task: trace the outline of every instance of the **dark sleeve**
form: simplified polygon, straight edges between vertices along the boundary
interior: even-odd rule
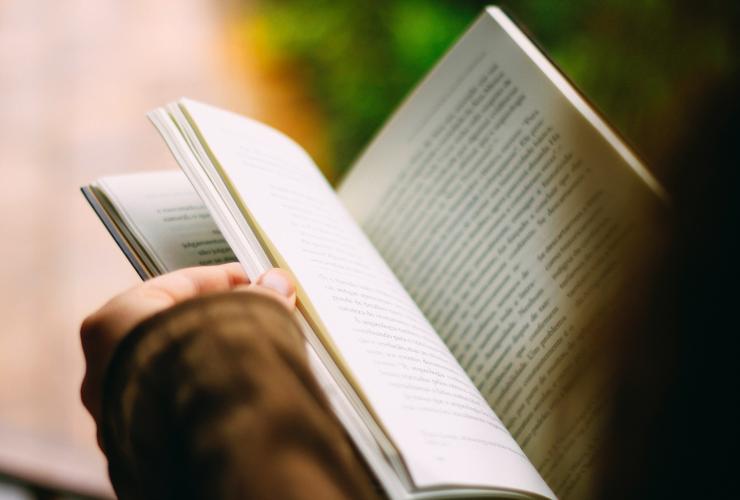
[[[103,402],[102,437],[113,485],[121,499],[200,499],[275,498],[294,499],[375,498],[366,469],[327,404],[309,368],[299,328],[281,304],[267,297],[246,291],[196,298],[154,316],[136,327],[118,347],[106,374]]]

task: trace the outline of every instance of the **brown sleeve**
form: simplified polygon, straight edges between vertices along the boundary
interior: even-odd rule
[[[103,404],[102,437],[114,488],[121,499],[238,499],[304,499],[375,498],[369,476],[334,416],[308,367],[301,333],[284,307],[267,297],[247,291],[197,298],[160,313],[137,326],[118,347],[106,376]]]

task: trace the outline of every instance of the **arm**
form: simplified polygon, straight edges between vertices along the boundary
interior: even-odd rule
[[[112,482],[120,498],[363,498],[373,496],[368,476],[339,424],[335,420],[308,367],[300,334],[285,304],[255,286],[242,292],[214,293],[180,302],[139,323],[117,346],[106,369],[98,422],[102,445],[108,457]],[[105,335],[96,325],[112,324],[103,320],[107,316],[98,312],[83,330],[83,340]],[[228,279],[224,289],[244,281]]]

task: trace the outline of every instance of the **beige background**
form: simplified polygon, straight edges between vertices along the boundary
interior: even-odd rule
[[[235,24],[243,23],[244,2],[239,3],[239,16],[232,5],[204,0],[0,0],[0,315],[0,472],[58,487],[95,494],[110,494],[103,458],[95,446],[93,425],[79,401],[78,388],[84,371],[77,331],[82,318],[116,292],[135,284],[139,280],[78,191],[79,187],[104,174],[177,167],[144,114],[147,110],[185,95],[269,120],[310,145],[316,143],[309,102],[302,98],[287,74],[265,77],[254,66],[242,38],[233,35]]]

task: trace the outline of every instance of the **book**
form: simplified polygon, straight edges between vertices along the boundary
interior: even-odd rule
[[[274,265],[292,272],[297,284],[297,319],[305,335],[310,362],[336,414],[384,490],[391,498],[586,498],[592,486],[608,382],[594,368],[610,348],[602,331],[625,290],[624,270],[650,232],[649,213],[667,202],[666,194],[641,161],[503,10],[489,6],[399,107],[359,157],[335,192],[306,152],[286,135],[254,120],[186,98],[148,113],[183,171],[105,177],[82,191],[143,279],[185,266],[238,260],[252,279]]]
[[[105,177],[82,189],[83,194],[141,278],[146,279],[179,269],[194,266],[219,264],[237,261],[234,254],[213,220],[208,210],[185,176],[180,171],[160,171],[145,173]]]

